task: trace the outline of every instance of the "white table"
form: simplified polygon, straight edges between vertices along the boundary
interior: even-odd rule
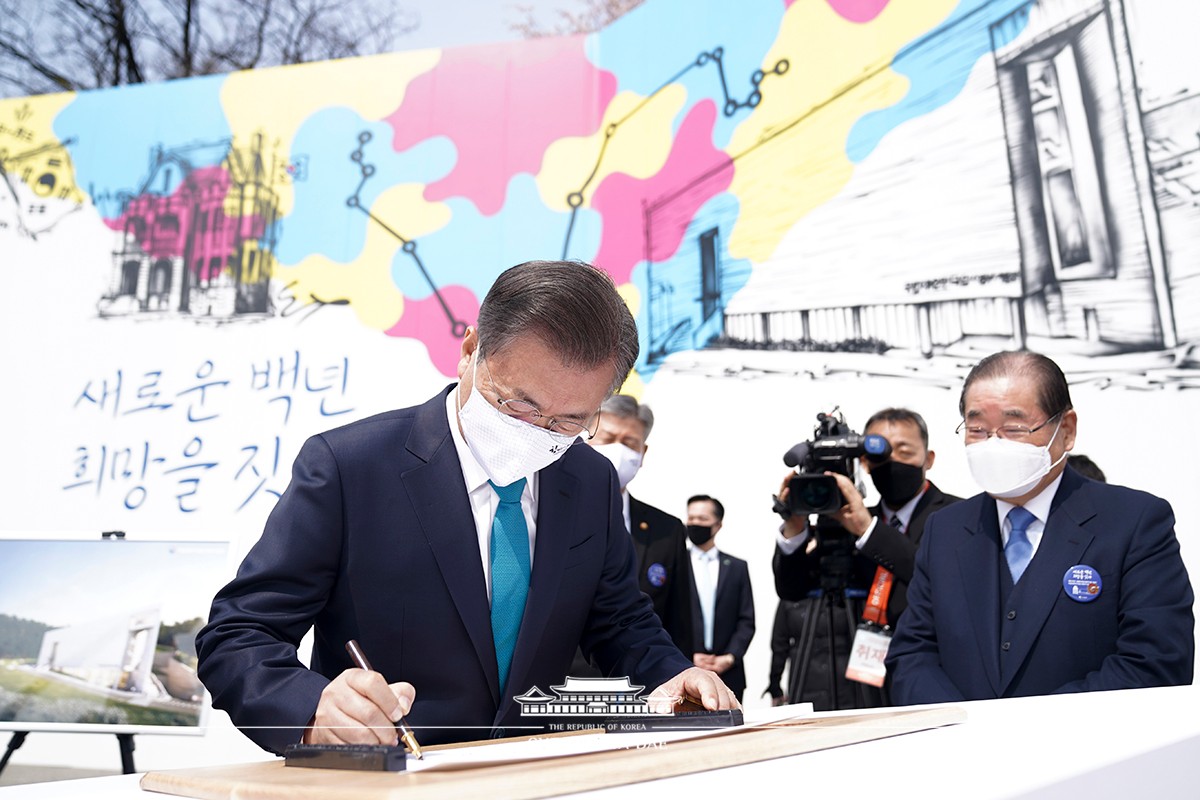
[[[858,794],[855,778],[874,775],[888,782],[888,798],[1057,798],[1200,797],[1200,688],[1191,686],[962,703],[969,719],[963,724],[770,761],[582,794],[583,798],[731,797],[751,793],[773,795],[773,787],[794,787],[794,796],[843,798]],[[146,800],[168,796],[143,792],[138,787],[139,774],[0,788],[0,800],[88,797],[97,800]],[[1005,767],[1006,759],[1020,766]]]

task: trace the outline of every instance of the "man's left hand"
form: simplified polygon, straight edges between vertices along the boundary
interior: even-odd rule
[[[708,670],[693,667],[685,670],[658,687],[646,698],[652,713],[668,713],[675,710],[684,697],[700,700],[706,710],[724,710],[742,708],[737,699],[716,674]]]

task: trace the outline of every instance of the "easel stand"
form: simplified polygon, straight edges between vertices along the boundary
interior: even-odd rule
[[[133,753],[135,746],[132,733],[115,733],[118,740],[123,774],[132,774],[136,771],[134,766]],[[4,755],[0,760],[0,774],[2,774],[13,753],[23,745],[29,732],[25,731],[15,731],[10,739]]]

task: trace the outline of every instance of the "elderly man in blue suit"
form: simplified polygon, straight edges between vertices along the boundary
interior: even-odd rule
[[[561,683],[578,646],[610,675],[623,675],[665,697],[695,696],[710,710],[736,708],[736,700],[714,673],[696,668],[675,647],[639,587],[633,552],[622,516],[617,477],[609,461],[589,447],[571,446],[593,435],[601,403],[622,384],[638,356],[636,324],[609,277],[587,264],[533,261],[507,270],[496,280],[462,342],[458,381],[421,406],[384,413],[310,438],[296,459],[291,482],[235,577],[214,599],[209,622],[198,636],[199,673],[218,707],[263,748],[280,753],[289,743],[397,744],[394,722],[403,715],[423,744],[520,734],[539,722],[523,716],[513,697]],[[297,645],[310,627],[315,632],[311,668],[297,660]],[[374,670],[357,668],[345,648],[352,638],[369,654]]]
[[[1187,684],[1193,677],[1193,594],[1174,531],[1171,505],[1151,494],[1085,479],[1065,463],[1074,444],[1077,422],[1064,374],[1054,362],[1038,353],[999,352],[980,361],[967,376],[960,402],[969,469],[986,492],[934,513],[926,525],[908,595],[909,608],[901,618],[887,658],[895,703],[908,704]]]

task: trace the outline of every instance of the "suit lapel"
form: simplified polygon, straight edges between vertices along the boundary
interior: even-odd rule
[[[454,604],[467,630],[484,672],[488,677],[494,700],[499,700],[498,676],[485,583],[476,527],[456,449],[450,434],[445,403],[446,391],[418,408],[417,415],[405,448],[426,463],[401,474],[401,479]]]
[[[988,681],[998,696],[1000,689],[999,637],[1000,599],[999,575],[1000,533],[995,501],[984,494],[979,502],[980,510],[974,522],[966,525],[967,536],[957,551],[957,555],[965,600],[964,605],[976,638]]]
[[[729,557],[722,553],[718,553],[718,575],[716,588],[713,605],[715,617],[715,610],[726,587],[730,579],[729,574],[732,568],[732,564]]]
[[[912,542],[917,543],[921,538],[925,521],[931,513],[945,504],[945,497],[935,485],[931,484],[917,504],[910,519],[906,534]]]
[[[647,521],[643,518],[642,503],[629,495],[630,509],[630,532],[635,551],[638,567],[639,581],[646,568],[646,555],[650,538],[652,533],[649,529]],[[640,526],[644,524],[648,526],[644,529]]]
[[[1071,470],[1067,470],[1051,505],[1050,513],[1038,549],[1020,581],[1021,594],[1018,600],[1022,622],[1019,637],[1014,637],[1007,662],[1010,667],[1002,677],[1001,692],[1005,691],[1032,649],[1062,590],[1062,579],[1066,570],[1081,561],[1094,536],[1083,528],[1083,524],[1095,515],[1095,510],[1080,489],[1082,483]]]

